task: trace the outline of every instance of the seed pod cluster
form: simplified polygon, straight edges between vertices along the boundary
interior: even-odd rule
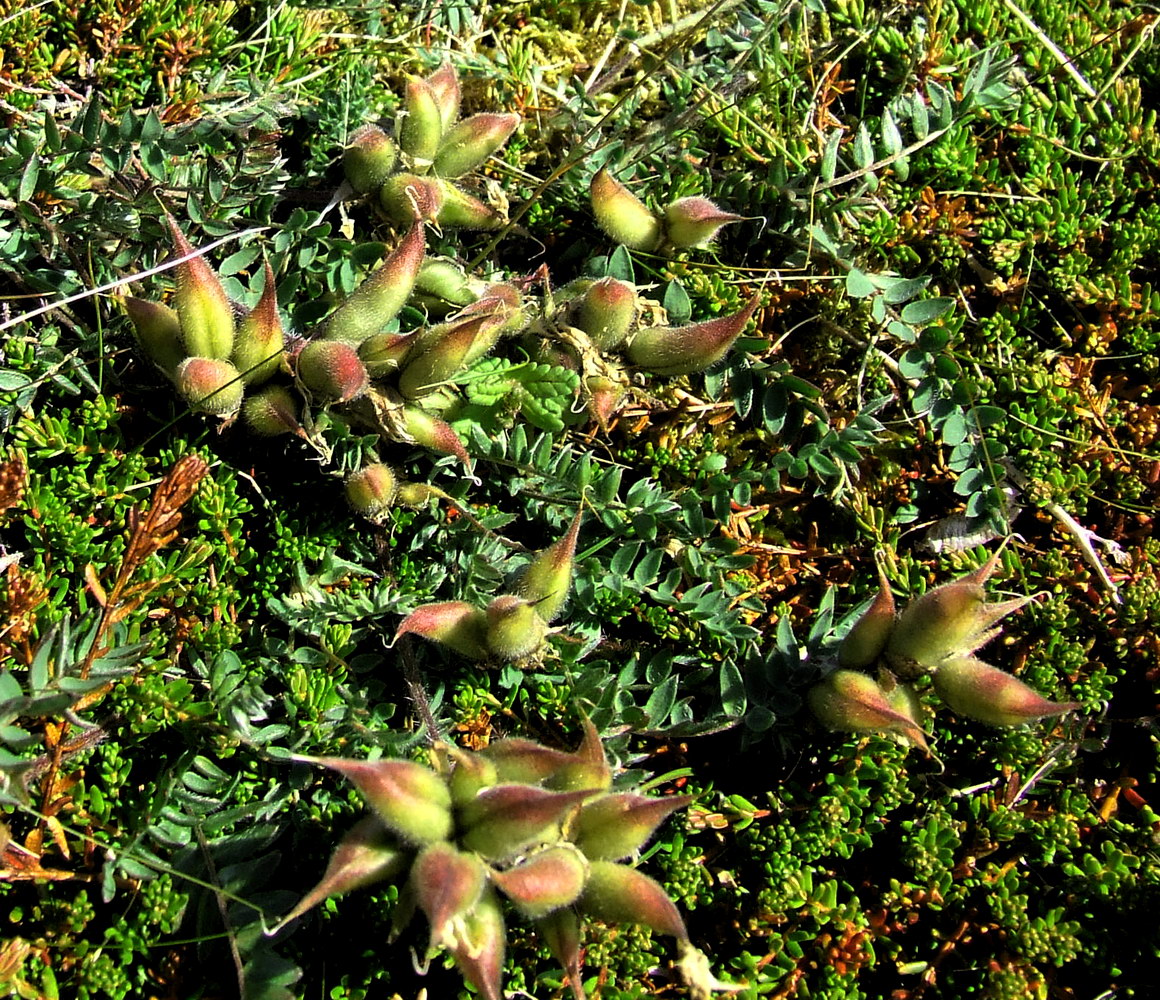
[[[922,707],[914,683],[929,674],[935,693],[957,714],[995,726],[1016,726],[1079,709],[1078,702],[1052,702],[1012,675],[973,656],[975,652],[1000,633],[999,621],[1032,601],[1033,597],[989,604],[983,586],[998,564],[998,552],[974,572],[922,594],[897,613],[888,581],[880,571],[880,592],[844,638],[838,650],[838,666],[808,692],[808,701],[816,717],[827,727],[844,731],[890,733],[927,751],[922,725]],[[877,666],[877,679],[862,670]]]
[[[690,986],[714,989],[703,955],[691,945],[683,919],[664,889],[648,875],[621,862],[635,855],[669,815],[690,803],[691,796],[648,797],[633,791],[612,790],[612,771],[595,727],[586,718],[580,747],[571,753],[519,738],[504,739],[475,753],[440,743],[431,752],[431,767],[405,760],[356,761],[343,758],[301,758],[338,772],[353,784],[373,811],[338,844],[322,878],[270,933],[275,933],[325,899],[377,882],[393,881],[401,885],[392,938],[400,934],[418,910],[429,925],[427,953],[449,952],[464,977],[487,1000],[502,1000],[501,976],[506,943],[505,908],[532,923],[562,966],[576,1000],[584,1000],[581,972],[581,937],[583,920],[640,924],[677,939],[680,971],[696,967]]]

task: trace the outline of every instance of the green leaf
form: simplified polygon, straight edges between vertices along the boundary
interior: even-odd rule
[[[891,156],[895,156],[900,153],[903,148],[903,140],[894,118],[889,109],[883,112],[881,124],[881,136],[884,149]]]
[[[0,369],[0,391],[13,391],[23,388],[31,383],[32,379],[24,373],[7,369]]]
[[[32,156],[27,162],[22,172],[17,194],[17,201],[29,201],[35,193],[39,172],[38,157]]]
[[[853,298],[865,298],[875,293],[877,289],[873,281],[863,272],[856,268],[852,268],[847,274],[845,285],[847,295]]]
[[[866,170],[874,161],[874,152],[871,138],[866,122],[861,122],[855,137],[853,155],[856,166],[862,170]]]
[[[901,313],[902,322],[919,326],[933,322],[954,308],[956,300],[950,297],[936,297],[912,302],[905,306]]]
[[[838,153],[843,134],[840,129],[835,129],[827,138],[823,150],[820,171],[820,179],[824,182],[832,181],[836,174]]]
[[[610,256],[608,264],[608,275],[630,283],[634,283],[634,269],[631,254],[625,246],[618,246]]]
[[[673,280],[668,283],[664,294],[663,305],[668,315],[668,319],[671,324],[685,324],[692,316],[692,306],[688,295],[681,281]]]
[[[718,680],[722,707],[727,715],[737,717],[745,713],[747,706],[747,701],[744,682],[741,674],[736,664],[731,658],[723,662],[719,672]]]
[[[678,675],[673,674],[656,687],[644,706],[644,710],[649,720],[649,724],[655,726],[662,725],[669,715],[676,700]]]

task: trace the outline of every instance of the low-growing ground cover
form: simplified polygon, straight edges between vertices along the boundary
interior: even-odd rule
[[[635,788],[654,798],[692,796],[627,863],[664,887],[712,972],[692,976],[677,924],[588,893],[552,912],[592,915],[577,953],[561,928],[507,909],[505,988],[547,998],[578,988],[609,998],[727,988],[747,997],[1145,997],[1159,974],[1157,765],[1157,442],[1158,58],[1151,12],[1112,4],[725,2],[416,3],[405,10],[165,3],[15,6],[0,13],[0,567],[0,954],[0,986],[20,997],[361,997],[447,993],[495,985],[481,958],[492,888],[443,927],[431,960],[422,919],[405,929],[410,883],[391,878],[325,902],[273,935],[367,805],[323,759],[401,758],[454,770],[509,737],[572,753],[602,735],[613,795]],[[1025,725],[994,727],[902,617],[865,656],[840,646],[884,582],[901,607],[984,564],[1001,547],[986,600],[1031,598],[978,655],[1068,711]],[[260,304],[269,261],[288,366],[270,375],[296,407],[287,435],[260,437],[236,407],[204,405],[176,369],[195,350],[168,213],[226,291],[225,326]],[[377,326],[424,344],[354,387],[330,394],[299,362],[300,337],[339,341],[331,314],[417,230],[428,258],[445,258],[494,290],[459,303],[412,294]],[[461,828],[431,836],[508,895],[519,861],[486,840],[487,816],[456,812]],[[729,315],[746,324],[724,357],[704,371],[642,346],[655,330],[708,330]],[[519,127],[475,161],[446,147],[451,68],[463,114],[518,115]],[[124,296],[182,314],[173,369],[141,347]],[[344,150],[367,124],[401,147],[381,178],[344,186]],[[634,302],[627,347],[589,325],[593,284]],[[567,819],[566,867],[627,879],[575,817]],[[706,197],[732,218],[702,247],[665,208]],[[840,694],[914,680],[914,698],[852,717]],[[364,518],[351,508],[343,481],[378,461],[393,471]],[[461,306],[499,342],[447,361],[443,337],[464,327]],[[478,223],[409,219],[430,183]],[[424,833],[408,841],[407,870],[432,866]],[[569,601],[557,604],[550,573],[568,574]],[[379,193],[406,172],[402,200]]]

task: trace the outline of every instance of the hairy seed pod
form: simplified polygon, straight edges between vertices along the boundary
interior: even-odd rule
[[[499,229],[507,223],[506,217],[498,211],[465,192],[449,181],[437,180],[441,202],[434,219],[440,227],[473,230],[492,230]]]
[[[491,348],[498,338],[503,319],[487,314],[451,320],[420,334],[420,342],[409,357],[399,376],[398,391],[407,399],[419,399],[429,394]]]
[[[493,891],[487,888],[476,906],[465,918],[462,932],[454,943],[449,943],[448,948],[462,976],[478,990],[482,1000],[504,1000],[502,978],[506,941],[506,930],[500,905]]]
[[[227,360],[232,352],[234,336],[234,321],[232,305],[220,280],[202,256],[197,255],[176,266],[177,285],[173,301],[181,325],[182,339],[186,356]],[[173,218],[167,215],[166,219],[179,257],[186,257],[193,253],[193,249]]]
[[[438,147],[443,131],[441,112],[433,91],[426,81],[413,77],[407,82],[402,116],[397,132],[402,151],[410,157],[412,168],[419,173],[425,173],[430,167]]]
[[[879,566],[880,589],[875,599],[843,639],[839,647],[839,665],[846,668],[859,668],[869,666],[877,660],[884,650],[895,622],[895,604],[888,580]]]
[[[399,369],[401,365],[416,342],[415,333],[381,333],[372,335],[358,345],[357,353],[367,370],[369,376],[373,379],[387,375]]]
[[[343,167],[346,178],[356,193],[366,194],[377,190],[396,167],[399,157],[399,150],[384,131],[376,126],[369,125],[361,128],[352,135],[343,155]]]
[[[352,507],[361,515],[373,521],[382,518],[393,504],[397,492],[398,482],[393,470],[381,463],[372,463],[350,475],[345,482],[345,493]]]
[[[327,340],[342,342],[356,347],[369,337],[379,333],[399,312],[411,294],[425,254],[425,239],[424,226],[420,223],[414,223],[395,250],[390,253],[376,271],[360,284],[329,318],[323,336]]]
[[[590,859],[617,860],[625,858],[637,852],[671,813],[686,806],[693,800],[691,796],[671,796],[660,798],[652,798],[629,792],[604,795],[585,803],[574,820],[571,831],[573,843]]]
[[[969,655],[942,662],[933,675],[934,689],[951,709],[961,715],[995,726],[1016,726],[1081,708],[1078,702],[1056,703],[1044,698],[1026,684],[1008,673]]]
[[[410,867],[411,852],[402,848],[390,834],[377,816],[368,816],[358,822],[340,842],[331,857],[323,877],[269,933],[273,934],[326,899],[399,876]]]
[[[536,844],[557,842],[560,838],[560,824],[590,793],[586,791],[574,792],[557,792],[526,785],[499,784],[482,790],[459,810],[462,833],[460,841],[464,848],[475,851],[490,861],[501,861],[513,857]]]
[[[538,919],[574,902],[580,895],[588,875],[588,864],[583,854],[571,844],[561,844],[537,851],[507,870],[494,872],[491,881],[513,904],[522,915],[530,919]]]
[[[834,730],[858,732],[887,732],[901,736],[924,750],[928,749],[924,735],[915,720],[892,706],[885,691],[872,677],[858,671],[838,669],[811,688],[807,697],[811,709],[822,724]]]
[[[680,941],[688,941],[688,935],[683,921],[675,905],[657,882],[640,871],[608,861],[595,860],[590,863],[589,878],[577,905],[582,913],[608,923],[636,923],[650,928],[655,932],[674,936]]]
[[[742,220],[743,216],[721,211],[713,202],[706,198],[694,196],[680,199],[667,206],[665,210],[665,236],[668,243],[677,248],[685,248],[703,246],[710,243],[722,226]]]
[[[394,637],[396,642],[404,634],[415,634],[440,643],[471,659],[481,660],[489,657],[486,639],[486,617],[483,611],[465,602],[444,602],[420,606],[401,622]]]
[[[432,94],[439,109],[444,133],[453,125],[459,116],[461,93],[457,72],[450,62],[445,61],[440,67],[426,78],[426,83]]]
[[[166,305],[125,295],[120,301],[133,324],[138,344],[151,362],[172,379],[179,365],[187,356],[182,337],[179,315]]]
[[[723,358],[743,331],[759,302],[759,296],[755,295],[738,313],[678,328],[668,327],[653,327],[639,330],[628,346],[627,354],[633,364],[656,375],[669,376],[688,374],[701,371]]]
[[[197,411],[218,416],[227,416],[236,412],[242,404],[244,390],[239,372],[230,362],[215,358],[190,357],[180,364],[175,375],[175,381],[179,394]]]
[[[444,780],[432,770],[414,762],[403,760],[380,760],[371,762],[332,757],[314,758],[316,763],[339,772],[353,784],[387,828],[407,843],[422,846],[447,839],[452,832],[451,797]]]
[[[635,324],[639,313],[636,291],[633,285],[612,277],[606,277],[593,283],[582,295],[576,310],[575,325],[587,334],[595,347],[601,351],[613,350],[622,344]]]
[[[483,864],[476,855],[460,851],[448,842],[431,843],[423,849],[415,860],[411,873],[417,904],[427,917],[431,926],[430,948],[437,948],[456,942],[457,936],[453,924],[463,919],[478,903],[486,883],[486,872]]]
[[[434,178],[425,178],[413,173],[399,173],[390,176],[380,189],[379,196],[380,203],[390,220],[399,225],[410,225],[416,222],[429,222],[435,220],[443,206],[444,195],[442,185]]]
[[[304,433],[299,422],[299,404],[294,394],[283,385],[267,385],[253,393],[247,394],[242,404],[241,417],[247,428],[258,436],[271,437],[287,433],[300,435]]]
[[[492,600],[486,608],[488,649],[500,660],[518,660],[536,652],[541,646],[547,633],[547,626],[532,603],[516,595],[502,595]]]
[[[461,307],[469,305],[479,298],[480,283],[468,277],[461,267],[446,258],[434,258],[428,257],[423,263],[416,280],[415,291],[440,301],[448,306],[456,306]]]
[[[298,376],[303,385],[313,394],[324,401],[341,403],[350,401],[365,392],[368,384],[368,374],[354,347],[342,341],[319,339],[308,342],[299,353],[295,361]]]
[[[663,232],[661,222],[647,206],[609,173],[607,168],[601,168],[594,177],[590,189],[590,196],[597,224],[610,237],[630,249],[645,251],[655,250],[661,243]]]
[[[620,407],[626,392],[626,387],[623,382],[600,375],[591,375],[586,378],[584,383],[588,413],[595,420],[602,431],[608,431],[612,417]]]
[[[242,374],[244,384],[248,386],[260,385],[267,381],[278,371],[282,364],[285,339],[283,328],[277,307],[277,295],[273,272],[267,260],[265,264],[265,285],[259,301],[253,310],[238,324],[231,361]]]
[[[436,453],[454,455],[469,469],[473,463],[463,443],[450,424],[415,406],[404,406],[402,410],[404,429],[418,444]]]
[[[537,920],[534,925],[538,937],[544,941],[556,962],[563,968],[574,1000],[586,1000],[582,979],[580,954],[581,934],[580,920],[573,907],[565,907],[556,910]]]
[[[521,573],[518,583],[518,595],[532,604],[543,621],[550,622],[559,614],[565,604],[571,585],[574,559],[582,513],[579,509],[565,534],[555,543],[536,555]]]
[[[521,121],[517,114],[483,113],[474,115],[460,122],[449,130],[443,137],[434,158],[433,170],[438,176],[450,179],[459,178],[479,166],[491,155],[503,146]]]

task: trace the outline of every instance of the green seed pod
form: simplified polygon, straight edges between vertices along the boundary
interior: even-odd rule
[[[582,514],[582,510],[578,510],[569,528],[562,538],[535,556],[521,573],[518,584],[519,596],[532,603],[537,613],[545,622],[549,622],[557,616],[565,604],[571,585],[574,557]]]
[[[495,230],[503,227],[507,222],[506,217],[498,211],[476,198],[468,194],[449,181],[438,180],[440,205],[435,215],[435,221],[443,228],[458,228],[470,230]]]
[[[580,895],[588,875],[588,864],[583,854],[571,844],[561,844],[535,852],[506,871],[494,871],[491,878],[493,884],[512,902],[522,915],[530,919],[538,919],[574,902]]]
[[[651,210],[608,172],[607,168],[601,168],[592,180],[590,191],[590,196],[597,224],[610,237],[630,249],[645,251],[655,250],[661,243],[663,232],[661,222]]]
[[[444,62],[441,67],[426,78],[426,83],[432,94],[439,109],[442,126],[444,133],[454,124],[459,115],[461,91],[457,73],[450,62]]]
[[[883,571],[879,566],[880,589],[876,598],[843,639],[839,647],[839,665],[846,668],[859,668],[869,666],[877,660],[884,650],[895,622],[895,602],[888,582]]]
[[[421,606],[406,617],[396,630],[395,641],[405,634],[416,634],[445,645],[471,659],[483,660],[488,657],[486,638],[486,616],[482,610],[464,602],[444,602]]]
[[[234,334],[234,321],[232,305],[218,277],[200,254],[184,261],[176,267],[177,286],[173,301],[180,323],[185,354],[189,357],[228,359],[232,353]],[[179,258],[193,254],[193,249],[173,218],[166,217]]]
[[[758,304],[759,296],[755,295],[741,311],[731,315],[678,328],[656,327],[639,330],[628,346],[627,354],[633,364],[657,375],[670,376],[688,374],[701,371],[723,358],[743,330]]]
[[[580,919],[572,907],[564,907],[556,910],[537,920],[534,925],[537,934],[547,945],[553,957],[563,969],[575,1000],[586,1000],[582,980],[580,954],[581,934]]]
[[[377,816],[368,816],[357,823],[338,845],[320,882],[268,933],[273,934],[326,899],[399,876],[409,868],[412,856],[410,851],[404,850],[388,832]]]
[[[463,443],[450,424],[415,406],[404,406],[402,410],[403,425],[407,434],[423,447],[440,454],[454,455],[469,469],[473,463]]]
[[[477,167],[505,144],[520,122],[519,115],[512,114],[482,113],[474,115],[451,128],[444,136],[435,155],[433,169],[438,176],[450,179],[461,177]]]
[[[429,768],[406,760],[381,760],[370,762],[331,757],[313,759],[317,763],[339,772],[355,786],[386,827],[407,844],[424,845],[448,839],[453,829],[450,793],[443,779]]]
[[[583,294],[576,309],[575,325],[585,332],[598,350],[605,351],[613,350],[624,341],[636,322],[639,311],[636,292],[633,285],[612,277],[607,277],[594,282]]]
[[[231,361],[242,374],[244,384],[248,386],[261,385],[274,375],[282,365],[285,340],[283,328],[278,312],[275,279],[268,260],[265,264],[265,285],[259,301],[253,310],[238,324]]]
[[[983,662],[971,655],[943,661],[933,675],[934,689],[951,709],[961,715],[995,726],[1015,726],[1076,710],[1082,706],[1076,702],[1055,703],[1044,698],[1023,682],[1006,672]]]
[[[445,258],[429,258],[424,261],[416,280],[415,291],[439,300],[447,305],[460,307],[469,305],[478,299],[481,283],[469,278],[463,270],[453,262]]]
[[[399,225],[410,225],[416,222],[430,222],[436,218],[442,207],[444,198],[443,189],[438,179],[421,177],[413,173],[398,173],[389,177],[380,190],[380,203],[390,220]]]
[[[478,753],[469,753],[456,747],[449,747],[447,751],[451,762],[451,771],[448,782],[454,805],[459,808],[472,799],[483,789],[495,785],[498,781],[498,771],[493,763]]]
[[[502,975],[506,942],[506,930],[500,905],[495,893],[488,888],[472,911],[465,917],[462,931],[455,942],[447,946],[462,976],[478,990],[482,1000],[503,1000]]]
[[[463,919],[479,902],[486,883],[485,867],[478,857],[458,850],[448,842],[431,843],[423,849],[415,860],[411,873],[411,882],[414,887],[417,905],[427,917],[431,926],[430,945],[432,949],[444,946],[457,940],[456,922],[462,924]]]
[[[658,933],[672,935],[680,941],[688,941],[688,935],[683,921],[676,907],[660,885],[642,872],[608,861],[596,860],[591,862],[587,884],[577,904],[579,912],[608,923],[636,923],[650,928]]]
[[[576,817],[571,828],[571,839],[589,859],[619,860],[637,852],[652,835],[660,824],[674,811],[688,805],[692,800],[692,796],[675,796],[653,798],[627,792],[604,795],[585,803]]]
[[[421,223],[414,223],[395,250],[391,252],[375,272],[357,287],[351,295],[329,318],[323,335],[324,339],[345,343],[356,347],[368,338],[381,332],[388,322],[396,316],[411,294],[425,254],[425,240],[424,227]]]
[[[501,861],[514,856],[537,844],[557,842],[560,838],[560,824],[591,793],[587,791],[571,792],[557,792],[526,785],[502,784],[484,789],[459,809],[462,846],[492,861]]]
[[[318,339],[307,342],[294,360],[298,377],[304,386],[322,401],[342,403],[350,401],[365,392],[368,384],[368,374],[354,347],[347,343],[335,340]]]
[[[382,377],[398,370],[401,365],[416,342],[416,337],[414,333],[401,334],[397,333],[382,333],[372,335],[358,345],[357,353],[367,370],[369,376],[373,379]]]
[[[443,130],[441,112],[433,91],[426,81],[413,77],[407,83],[404,101],[404,110],[397,132],[402,151],[410,157],[412,168],[419,173],[425,173],[430,167],[439,145]]]
[[[230,362],[215,358],[190,357],[180,364],[175,375],[175,381],[179,394],[197,411],[218,416],[227,416],[236,412],[241,406],[244,392],[240,374]]]
[[[361,515],[373,521],[381,519],[393,504],[397,490],[397,477],[389,467],[380,463],[372,463],[349,476],[345,483],[345,492],[352,507]]]
[[[665,210],[665,235],[668,243],[677,248],[704,246],[709,244],[723,225],[743,220],[741,216],[722,211],[709,199],[694,196],[680,199],[667,206]]]
[[[502,595],[492,600],[486,608],[488,649],[500,660],[519,660],[536,652],[541,646],[547,633],[547,625],[537,612],[535,605],[523,598],[513,595]]]
[[[280,385],[268,385],[251,394],[247,394],[242,406],[241,417],[247,428],[258,436],[271,437],[287,433],[300,435],[304,433],[299,422],[299,410],[297,398],[285,387]]]
[[[492,347],[498,338],[501,321],[490,315],[480,315],[458,320],[454,319],[420,334],[420,342],[407,360],[398,379],[398,391],[407,399],[420,399],[432,392]]]
[[[412,509],[419,509],[427,505],[432,499],[441,496],[438,492],[427,484],[406,482],[399,484],[396,501],[399,505]]]
[[[585,714],[581,718],[584,734],[581,743],[568,762],[548,776],[544,782],[545,787],[563,791],[584,791],[588,792],[605,791],[611,786],[612,775],[597,728]]]
[[[369,124],[355,132],[344,150],[343,165],[345,176],[356,193],[365,194],[377,190],[396,167],[399,157],[398,148],[382,129]]]
[[[860,732],[887,732],[901,736],[924,750],[928,750],[924,734],[914,720],[891,705],[886,693],[873,678],[858,671],[839,669],[811,688],[807,699],[811,709],[822,724],[834,730]]]
[[[120,302],[133,323],[138,344],[151,362],[172,379],[179,365],[187,357],[183,341],[178,314],[166,305],[126,295]]]

